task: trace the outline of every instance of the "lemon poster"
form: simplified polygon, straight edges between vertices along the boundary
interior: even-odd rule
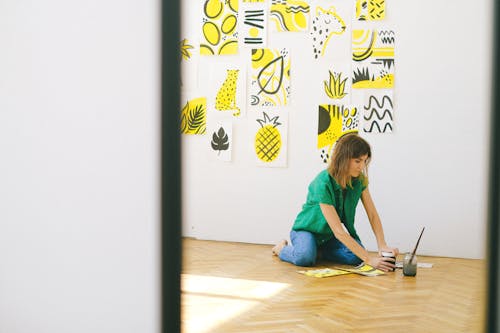
[[[352,49],[353,69],[352,88],[390,88],[394,87],[394,64],[395,34],[393,30],[353,30],[352,35]]]
[[[237,30],[238,22],[238,0],[205,0],[203,5],[202,30],[202,35],[200,43],[200,55],[232,55],[238,53],[238,34]]]
[[[253,127],[252,149],[254,153],[256,163],[258,166],[273,167],[287,167],[287,140],[288,116],[286,112],[280,111],[279,112],[268,110],[269,111],[257,112],[252,112],[252,119],[250,119],[251,124]]]

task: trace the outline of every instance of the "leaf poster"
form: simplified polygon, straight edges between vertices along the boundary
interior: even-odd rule
[[[261,48],[263,49],[252,49],[252,57],[250,95],[250,104],[253,106],[284,106],[289,103],[290,93],[290,58],[287,48],[277,49]]]
[[[245,94],[246,90],[246,71],[237,65],[223,62],[217,62],[200,71],[200,80],[204,82],[211,82],[206,87],[208,108],[210,112],[214,111],[219,115],[224,115],[238,117],[245,115],[246,98]]]
[[[392,88],[394,85],[394,56],[395,34],[393,30],[353,30],[352,39],[353,72],[352,85],[353,88]]]
[[[238,53],[238,34],[237,30],[238,22],[238,0],[204,0],[203,5],[202,32],[200,47],[200,55],[229,55]]]
[[[335,144],[340,137],[348,133],[357,133],[359,125],[359,109],[353,106],[337,105],[327,104],[329,105],[319,105],[318,110],[318,132],[317,147],[319,150],[321,161],[326,164],[330,158],[330,154]]]
[[[356,19],[360,21],[376,21],[385,19],[385,0],[356,0]]]
[[[212,125],[210,127],[208,132],[209,136],[210,144],[210,149],[213,154],[212,155],[216,158],[223,161],[231,161],[232,157],[233,136],[232,135],[232,122],[227,120],[226,121],[220,120],[222,121],[217,121]]]
[[[309,1],[299,0],[271,0],[270,13],[270,19],[272,23],[273,31],[284,32],[288,31],[295,32],[307,31],[308,27],[310,8]]]
[[[287,139],[288,117],[287,112],[273,112],[269,111],[257,112],[252,112],[252,119],[249,120],[251,123],[253,130],[253,143],[252,145],[256,163],[258,166],[273,167],[287,167]]]
[[[345,51],[351,49],[351,34],[350,30],[351,10],[352,9],[350,1],[344,2],[337,2],[334,7],[330,2],[324,1],[320,1],[312,8],[311,17],[311,27],[309,30],[311,45],[312,55],[315,60],[330,59],[345,61],[344,55]]]
[[[183,95],[181,99],[180,130],[182,134],[200,135],[205,134],[206,130],[207,116],[206,97],[201,97],[189,98]]]
[[[240,13],[241,17],[240,22],[239,36],[240,40],[240,45],[247,48],[265,47],[267,44],[267,26],[268,28],[267,19],[267,8],[265,3],[256,3],[254,4],[243,4],[240,8]]]

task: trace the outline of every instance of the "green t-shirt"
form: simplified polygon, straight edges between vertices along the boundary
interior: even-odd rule
[[[309,185],[307,199],[296,219],[293,226],[292,230],[303,230],[311,232],[315,235],[317,244],[321,245],[333,237],[333,233],[322,213],[319,203],[329,204],[334,206],[341,221],[345,226],[351,236],[357,240],[360,240],[354,226],[354,222],[356,207],[361,196],[362,191],[366,188],[359,179],[352,178],[352,188],[348,185],[344,191],[327,170],[322,170]]]

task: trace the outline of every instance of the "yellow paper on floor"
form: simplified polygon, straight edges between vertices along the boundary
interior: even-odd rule
[[[376,276],[386,274],[382,271],[377,269],[372,267],[372,266],[365,264],[361,264],[353,268],[345,268],[335,267],[335,269],[344,270],[349,272],[366,276]]]
[[[345,270],[326,268],[322,268],[324,269],[303,270],[297,272],[308,276],[309,276],[321,278],[340,275],[351,274],[351,272]]]

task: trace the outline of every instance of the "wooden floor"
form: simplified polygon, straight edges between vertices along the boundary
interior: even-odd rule
[[[368,277],[353,274],[324,278],[310,277],[297,273],[298,268],[271,256],[271,246],[183,239],[182,304],[182,333],[209,332],[217,333],[242,332],[357,332],[390,332],[394,333],[429,332],[434,333],[483,332],[485,292],[485,262],[481,260],[472,260],[419,256],[419,262],[434,263],[433,268],[419,268],[416,277],[404,277],[400,269],[382,276]],[[330,263],[322,263],[316,267],[332,267]]]

